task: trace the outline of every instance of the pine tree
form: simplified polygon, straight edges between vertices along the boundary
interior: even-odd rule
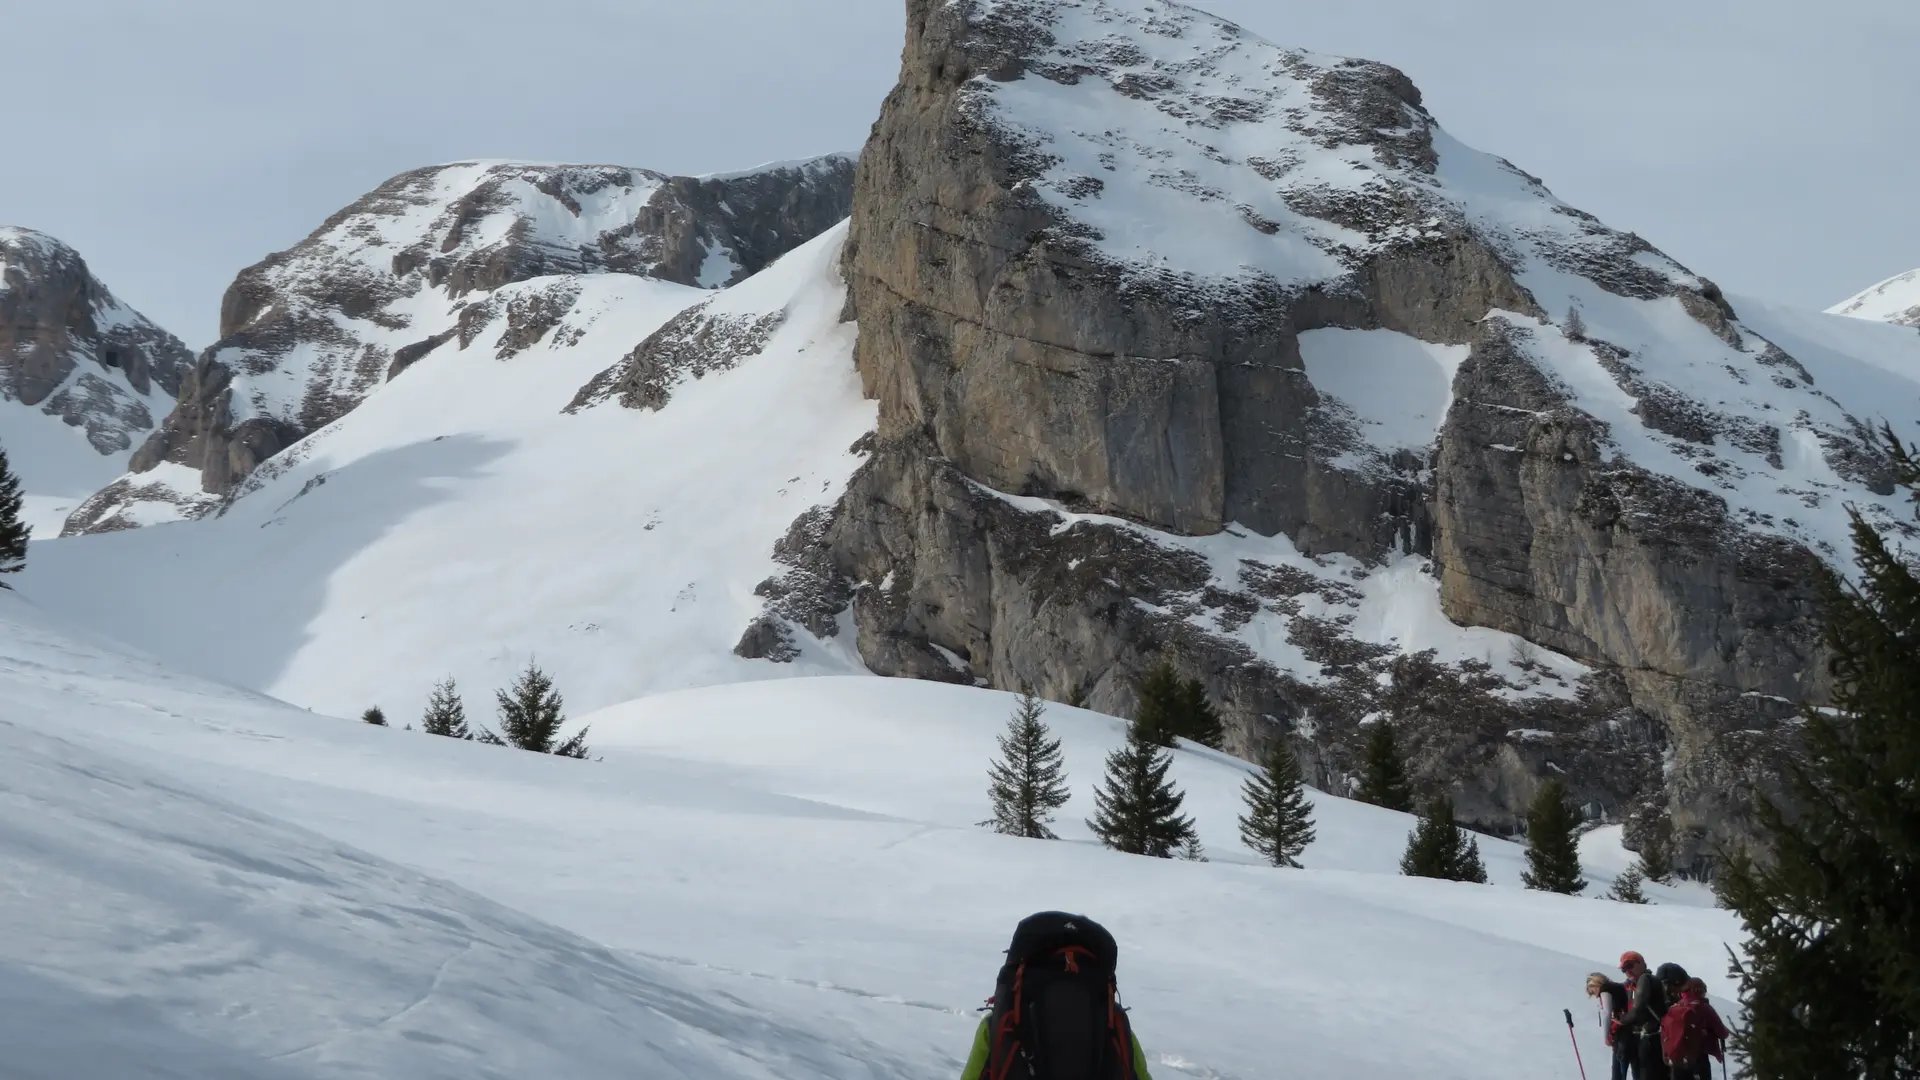
[[[1224,726],[1207,693],[1204,682],[1196,678],[1182,680],[1176,733],[1192,741],[1216,750],[1221,749],[1224,743]]]
[[[389,725],[383,711],[377,705],[366,709],[362,716],[362,721],[368,725],[385,727]]]
[[[1526,888],[1565,894],[1579,894],[1588,884],[1580,875],[1578,851],[1578,829],[1580,817],[1576,808],[1569,804],[1565,787],[1558,779],[1550,779],[1543,784],[1528,812],[1528,848],[1526,854],[1527,868],[1521,877]]]
[[[1851,524],[1858,584],[1824,574],[1824,638],[1834,684],[1832,709],[1803,709],[1804,760],[1786,773],[1792,810],[1759,798],[1757,818],[1770,858],[1730,852],[1715,881],[1720,900],[1741,918],[1747,934],[1743,960],[1734,962],[1748,1024],[1735,1038],[1753,1080],[1908,1080],[1920,1074],[1920,831],[1920,583],[1906,553],[1895,549],[1856,513]],[[1920,480],[1914,451],[1882,429],[1899,484],[1913,492]]]
[[[1564,336],[1573,341],[1585,341],[1587,333],[1587,328],[1580,310],[1576,307],[1570,307],[1563,325]]]
[[[1643,905],[1649,903],[1642,888],[1644,876],[1637,866],[1629,868],[1616,879],[1606,895],[1608,899],[1630,904]]]
[[[464,704],[457,691],[455,681],[450,677],[435,685],[423,717],[422,730],[429,734],[469,740],[474,738],[465,717]]]
[[[1196,833],[1189,836],[1179,852],[1178,857],[1181,861],[1198,862],[1210,862],[1203,846]]]
[[[1485,885],[1489,879],[1476,837],[1469,837],[1466,849],[1460,865],[1458,880]]]
[[[587,729],[583,729],[564,742],[555,744],[565,723],[562,697],[553,687],[551,678],[533,662],[509,688],[495,692],[501,731],[499,735],[484,729],[480,741],[509,745],[527,751],[583,759],[588,753],[585,741]]]
[[[1391,724],[1382,716],[1370,726],[1364,752],[1362,777],[1357,796],[1360,800],[1392,810],[1412,811],[1413,803],[1406,776],[1404,763]]]
[[[1298,759],[1289,740],[1283,736],[1274,740],[1267,752],[1262,772],[1248,778],[1242,791],[1247,812],[1239,818],[1240,833],[1246,845],[1277,867],[1300,868],[1299,857],[1315,838],[1311,807],[1304,793]]]
[[[994,817],[987,824],[1000,834],[1040,839],[1059,839],[1050,827],[1054,812],[1069,800],[1060,740],[1053,737],[1042,719],[1045,705],[1031,689],[1024,691],[1004,733],[997,738],[1001,756],[989,766],[989,794]]]
[[[1671,851],[1663,831],[1657,830],[1648,833],[1643,840],[1639,855],[1638,868],[1644,879],[1664,884],[1670,883],[1673,871]]]
[[[1454,820],[1451,796],[1441,794],[1428,801],[1415,828],[1409,835],[1408,843],[1401,862],[1402,875],[1451,880],[1457,880],[1465,858],[1466,840]]]
[[[1071,708],[1087,709],[1087,697],[1084,687],[1076,685],[1072,691],[1067,703]]]
[[[1170,661],[1163,659],[1157,662],[1134,682],[1138,701],[1132,724],[1151,742],[1169,748],[1175,747],[1175,737],[1179,732],[1179,718],[1183,704],[1184,686],[1176,670]]]
[[[1180,813],[1184,796],[1168,778],[1173,755],[1151,739],[1148,732],[1137,722],[1130,726],[1126,743],[1108,755],[1106,776],[1102,789],[1095,793],[1095,816],[1086,823],[1107,847],[1129,853],[1170,859],[1195,835],[1192,819]]]
[[[0,575],[18,572],[24,568],[31,531],[20,516],[23,503],[23,496],[18,478],[11,470],[4,448],[0,448]],[[9,585],[0,577],[0,589],[11,589]]]

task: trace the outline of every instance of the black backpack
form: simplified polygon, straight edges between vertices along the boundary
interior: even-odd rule
[[[988,1066],[983,1080],[1133,1080],[1135,1069],[1131,1031],[1117,1000],[1117,942],[1107,930],[1088,918],[1061,912],[1042,912],[1024,919],[1016,929],[990,1003]]]

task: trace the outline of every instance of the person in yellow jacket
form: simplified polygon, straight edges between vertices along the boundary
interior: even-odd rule
[[[1047,910],[1020,921],[998,976],[989,1014],[979,1023],[961,1080],[1151,1080],[1144,1053],[1117,996],[1117,942],[1106,929],[1085,916]]]

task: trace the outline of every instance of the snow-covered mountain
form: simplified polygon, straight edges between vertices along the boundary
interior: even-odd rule
[[[1201,750],[1180,751],[1173,767],[1214,861],[1196,864],[1119,855],[1089,843],[1082,824],[1103,757],[1122,737],[1116,719],[1054,705],[1046,717],[1064,741],[1073,792],[1057,844],[993,836],[973,824],[984,815],[984,764],[1013,699],[992,691],[903,680],[843,678],[728,686],[650,698],[586,717],[599,761],[570,761],[333,719],[188,676],[64,628],[16,595],[0,596],[0,787],[9,798],[0,861],[24,887],[0,889],[0,1027],[8,1077],[245,1080],[700,1077],[706,1080],[948,1080],[958,1072],[1013,922],[1038,908],[1086,910],[1120,938],[1120,984],[1156,1077],[1265,1076],[1277,1059],[1310,1076],[1422,1072],[1526,1080],[1571,1070],[1559,1007],[1582,1008],[1581,980],[1628,946],[1689,965],[1725,996],[1724,951],[1740,928],[1696,886],[1652,890],[1654,907],[1521,892],[1518,846],[1482,837],[1491,887],[1402,878],[1395,867],[1411,817],[1315,795],[1320,835],[1299,872],[1256,866],[1233,827],[1245,765]],[[1584,860],[1595,892],[1625,863],[1614,830],[1589,837]],[[1435,1009],[1479,971],[1494,971],[1473,1010]],[[1606,1060],[1596,1027],[1578,1029],[1587,1061]]]
[[[577,333],[560,322],[595,276],[620,273],[710,289],[739,280],[846,216],[853,160],[846,154],[709,177],[673,177],[629,167],[463,163],[416,170],[394,178],[339,212],[301,243],[242,272],[222,300],[221,339],[203,353],[182,386],[179,406],[133,458],[129,474],[76,513],[67,530],[90,533],[206,513],[264,461],[351,411],[372,391],[438,350],[463,350],[484,334],[504,361],[552,334]]]
[[[822,623],[848,601],[862,657],[876,673],[971,678],[1125,712],[1135,672],[1167,654],[1226,705],[1243,751],[1286,732],[1301,740],[1321,784],[1346,783],[1367,722],[1392,716],[1414,746],[1422,783],[1455,787],[1463,812],[1488,826],[1512,826],[1541,776],[1564,773],[1588,806],[1677,833],[1700,870],[1721,838],[1737,838],[1746,791],[1769,786],[1795,701],[1824,693],[1812,565],[1846,563],[1848,505],[1890,526],[1909,522],[1868,429],[1884,417],[1909,439],[1920,434],[1920,341],[1886,364],[1850,353],[1841,330],[1809,330],[1818,348],[1792,353],[1745,321],[1718,289],[1647,244],[1559,201],[1530,175],[1448,136],[1405,75],[1383,65],[1287,50],[1200,11],[1157,0],[911,0],[902,76],[860,158],[846,266],[864,385],[880,401],[879,443],[832,520],[820,559],[847,588],[820,588]],[[1410,656],[1449,623],[1498,629],[1532,644],[1475,655]],[[1371,603],[1417,590],[1438,603]]]
[[[1829,313],[1920,328],[1920,268],[1889,278],[1828,309]]]
[[[685,220],[710,230],[667,270],[644,175],[589,169],[464,165],[403,176],[235,284],[235,335],[202,357],[193,391],[154,441],[170,458],[107,489],[71,521],[82,532],[220,511],[192,522],[39,545],[21,582],[42,605],[196,671],[334,713],[413,712],[438,677],[492,688],[538,657],[581,709],[717,682],[850,672],[1016,687],[1126,715],[1136,674],[1162,656],[1206,683],[1241,754],[1293,737],[1318,787],[1346,791],[1368,725],[1395,722],[1423,789],[1452,791],[1463,818],[1497,831],[1516,827],[1542,776],[1563,776],[1594,815],[1673,834],[1696,871],[1723,840],[1742,840],[1752,792],[1769,790],[1792,743],[1794,703],[1825,693],[1814,568],[1845,564],[1848,505],[1891,527],[1908,522],[1869,428],[1883,418],[1920,439],[1920,341],[1906,329],[1734,300],[1647,244],[1560,202],[1531,176],[1450,138],[1394,69],[1276,47],[1201,12],[1156,0],[912,0],[902,76],[860,158],[687,183],[760,190],[752,203],[718,198]],[[774,246],[701,272],[718,226],[781,205],[780,221],[810,221],[850,170],[852,218],[745,278]]]
[[[862,458],[854,445],[874,428],[874,405],[861,397],[838,267],[843,225],[801,246],[758,275],[719,293],[627,273],[536,278],[499,289],[495,301],[573,293],[539,340],[515,342],[511,317],[486,324],[463,351],[454,344],[421,357],[402,377],[376,386],[358,407],[268,461],[230,491],[221,514],[161,527],[70,537],[36,547],[19,586],[41,604],[185,667],[330,713],[355,715],[374,702],[399,716],[415,712],[436,679],[449,674],[473,689],[501,685],[534,657],[553,670],[574,710],[598,708],[654,691],[773,675],[859,670],[844,644],[814,648],[805,664],[781,669],[733,655],[734,646],[761,609],[753,588],[780,569],[773,547],[797,516],[837,498]],[[636,411],[576,397],[589,382],[616,390],[636,364],[659,409]],[[707,328],[739,325],[749,332],[725,337]],[[181,635],[183,612],[200,629]]]
[[[36,535],[56,535],[66,512],[125,468],[131,453],[169,411],[193,357],[184,344],[117,299],[90,271],[78,253],[50,236],[22,228],[0,226],[0,443],[23,482],[28,520]]]

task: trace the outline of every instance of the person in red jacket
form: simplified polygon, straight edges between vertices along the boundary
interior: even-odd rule
[[[1679,999],[1663,1018],[1663,1044],[1673,1080],[1712,1080],[1714,1059],[1724,1062],[1726,1044],[1730,1031],[1708,1001],[1706,985],[1702,979],[1692,978],[1683,985]]]

